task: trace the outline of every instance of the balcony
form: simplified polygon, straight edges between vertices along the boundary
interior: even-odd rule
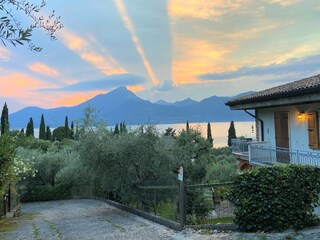
[[[239,139],[232,139],[232,152],[235,157],[240,160],[246,160],[251,164],[249,165],[268,166],[278,164],[300,164],[307,165],[320,166],[320,151],[309,151],[293,150],[282,148],[277,148],[271,147],[269,142],[263,142],[251,141]]]

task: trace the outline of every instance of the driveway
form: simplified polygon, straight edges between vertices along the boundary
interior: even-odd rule
[[[299,232],[295,232],[291,230],[280,233],[264,234],[266,233],[241,233],[237,232],[229,233],[219,233],[215,231],[207,230],[196,231],[189,229],[178,232],[124,211],[114,207],[102,201],[84,199],[82,200],[66,200],[58,201],[38,202],[22,204],[22,216],[8,220],[6,225],[0,225],[0,239],[9,240],[34,240],[102,240],[106,239],[111,240],[115,239],[136,240],[161,240],[169,239],[174,240],[215,240],[219,239],[226,240],[258,240],[265,239],[276,240],[293,239],[302,240],[306,239],[311,240],[316,240],[320,239],[320,226]],[[2,230],[1,227],[6,227]]]
[[[22,205],[22,216],[9,221],[11,227],[10,231],[2,232],[0,229],[0,239],[12,240],[25,239],[48,240],[46,239],[59,240],[65,239],[72,240],[79,240],[126,239],[124,240],[137,239],[145,240],[150,239],[154,240],[161,239],[205,239],[210,236],[204,236],[189,230],[181,232],[177,232],[163,226],[126,212],[116,208],[104,202],[97,200],[63,200],[61,201],[54,201],[27,203]],[[226,233],[211,235],[209,239],[230,239]]]

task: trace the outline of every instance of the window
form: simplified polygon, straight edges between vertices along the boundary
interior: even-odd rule
[[[316,112],[308,112],[307,114],[308,126],[309,149],[319,149],[319,136],[318,117],[318,113]]]

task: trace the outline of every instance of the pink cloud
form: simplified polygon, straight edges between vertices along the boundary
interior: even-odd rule
[[[44,75],[51,77],[56,77],[60,75],[60,73],[56,70],[54,68],[50,67],[45,64],[38,62],[34,62],[36,63],[29,64],[28,66],[31,71]]]

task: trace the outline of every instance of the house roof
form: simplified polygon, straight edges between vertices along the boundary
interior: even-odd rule
[[[261,91],[248,95],[233,99],[232,99],[225,104],[231,107],[236,105],[261,102],[269,100],[285,98],[291,97],[308,94],[319,93],[320,95],[320,75],[316,75],[311,77],[296,81],[275,87]]]

